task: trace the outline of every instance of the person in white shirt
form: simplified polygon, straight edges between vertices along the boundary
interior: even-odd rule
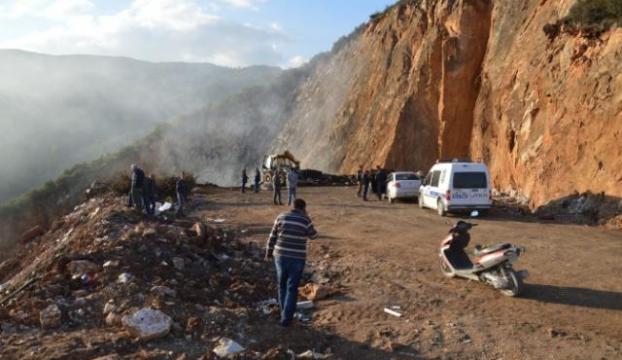
[[[299,177],[297,169],[291,169],[288,174],[287,176],[288,194],[288,205],[292,206],[291,205],[296,199],[296,195],[299,178]]]

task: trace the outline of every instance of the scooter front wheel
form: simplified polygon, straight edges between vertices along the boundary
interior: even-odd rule
[[[521,292],[523,287],[522,278],[516,274],[513,269],[506,270],[506,274],[508,282],[508,289],[500,289],[501,293],[506,296],[514,297],[518,296]]]
[[[444,276],[445,276],[449,278],[453,278],[455,275],[450,267],[442,256],[440,258],[439,256],[439,261],[440,269]]]

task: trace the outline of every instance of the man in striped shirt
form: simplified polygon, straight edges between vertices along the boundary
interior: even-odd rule
[[[305,201],[301,199],[296,199],[292,210],[279,215],[275,222],[266,247],[266,259],[274,259],[278,282],[278,299],[281,312],[281,326],[287,327],[291,324],[296,308],[299,285],[305,265],[307,239],[317,239],[317,233],[310,218],[307,214]]]

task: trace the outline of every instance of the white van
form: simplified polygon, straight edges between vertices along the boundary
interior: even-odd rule
[[[452,212],[472,210],[489,210],[492,206],[492,196],[489,173],[486,164],[455,160],[450,162],[439,162],[433,166],[420,187],[419,207],[436,209],[439,215],[443,216],[448,212]]]

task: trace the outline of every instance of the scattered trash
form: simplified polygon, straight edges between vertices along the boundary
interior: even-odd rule
[[[88,287],[95,285],[97,282],[97,274],[90,272],[88,273],[82,274],[80,277],[80,281],[83,286]]]
[[[304,323],[309,322],[312,320],[312,317],[303,313],[299,312],[295,312],[293,317],[295,318],[293,319],[299,320],[299,321]]]
[[[402,315],[403,314],[391,308],[385,307],[384,310],[384,312],[397,317],[401,317]]]
[[[166,202],[157,208],[157,212],[160,213],[168,211],[172,209],[173,207],[172,203],[168,202]]]
[[[299,292],[301,296],[302,296],[308,300],[319,300],[324,299],[330,296],[334,292],[332,288],[324,285],[320,285],[313,283],[308,283],[303,287],[299,288]]]
[[[233,357],[237,354],[244,351],[246,349],[236,342],[228,338],[223,337],[219,339],[219,344],[212,350],[216,355],[221,358],[229,358]]]
[[[119,283],[125,284],[131,281],[133,277],[131,274],[127,273],[123,273],[118,276],[117,281]]]
[[[268,315],[272,313],[277,310],[278,306],[278,302],[276,298],[272,298],[259,302],[256,307],[256,308],[261,311],[264,315]]]
[[[148,341],[154,339],[166,336],[170,331],[173,322],[171,318],[163,312],[149,308],[143,308],[130,315],[127,315],[122,318],[122,323],[127,330],[134,336],[139,338],[144,341]]]
[[[222,223],[226,222],[226,219],[219,218],[215,219],[208,218],[207,221],[219,224]]]
[[[316,352],[312,350],[308,350],[300,354],[297,354],[296,357],[298,359],[312,359],[319,360],[331,358],[332,354],[324,354]]]
[[[62,313],[60,309],[57,304],[53,304],[40,311],[40,324],[43,329],[51,329],[59,327],[61,324],[62,317]]]
[[[314,308],[314,303],[311,301],[299,301],[301,302],[297,302],[297,309],[301,310],[310,309]]]
[[[257,341],[252,329],[247,332],[248,319],[265,314],[275,315],[280,310],[272,288],[275,279],[267,273],[273,266],[262,261],[263,247],[247,242],[237,229],[222,228],[217,224],[203,222],[206,240],[200,242],[192,229],[193,222],[150,217],[125,206],[127,198],[106,195],[76,207],[73,213],[50,225],[50,231],[19,253],[18,261],[0,263],[0,272],[4,275],[0,298],[0,342],[7,340],[0,348],[0,358],[11,357],[9,347],[19,350],[18,358],[47,348],[52,353],[63,351],[69,337],[65,330],[71,330],[71,339],[92,347],[85,356],[83,347],[68,347],[63,356],[69,358],[95,357],[113,353],[127,354],[142,346],[145,357],[179,359],[181,353],[169,354],[171,346],[181,342],[193,349],[204,348],[205,342],[213,338],[215,347],[222,336],[240,336],[240,341]],[[53,337],[33,328],[34,324],[37,328],[64,329]],[[295,317],[302,323],[308,323],[312,318],[301,310]],[[141,341],[163,337],[143,346],[128,338],[128,333]],[[248,358],[257,359],[264,356],[252,351]],[[209,347],[207,357],[219,358]],[[152,312],[160,316],[144,316]]]
[[[103,265],[103,268],[109,268],[118,267],[120,263],[118,260],[108,260],[110,261],[106,261]]]

